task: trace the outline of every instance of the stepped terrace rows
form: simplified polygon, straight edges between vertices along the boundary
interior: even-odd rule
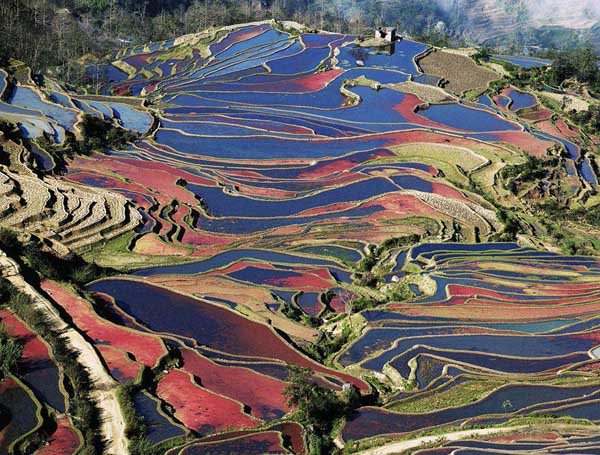
[[[599,385],[584,385],[587,367],[597,363],[600,322],[597,318],[600,290],[597,283],[600,265],[596,259],[585,257],[568,257],[511,244],[432,244],[415,246],[399,256],[397,270],[408,270],[425,295],[411,301],[361,313],[368,323],[362,335],[342,352],[337,361],[352,371],[366,370],[412,383],[419,393],[410,395],[400,392],[391,397],[384,408],[363,408],[347,424],[343,432],[344,438],[356,440],[391,433],[397,434],[417,431],[436,426],[508,421],[518,415],[542,415],[546,413],[571,416],[595,421],[600,419],[594,400]],[[472,397],[472,405],[463,401],[467,395]],[[432,405],[436,411],[425,410]]]

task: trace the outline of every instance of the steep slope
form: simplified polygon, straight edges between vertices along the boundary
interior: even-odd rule
[[[536,0],[532,1],[516,0],[439,0],[440,4],[447,13],[451,23],[459,34],[480,42],[496,37],[506,35],[518,29],[550,27],[560,27],[568,29],[588,29],[595,25],[600,18],[600,4],[592,0],[575,0],[568,3],[568,7],[563,0]]]
[[[563,0],[531,0],[526,2],[530,18],[529,23],[533,26],[537,27],[544,26],[559,26],[567,28],[583,29],[591,27],[597,23],[600,18],[600,3],[594,0],[575,0],[567,2]]]

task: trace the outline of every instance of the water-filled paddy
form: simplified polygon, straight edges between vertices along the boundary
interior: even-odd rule
[[[469,405],[440,411],[432,413],[412,415],[395,413],[374,408],[363,408],[358,410],[356,418],[348,422],[342,431],[345,440],[353,439],[354,440],[391,433],[401,433],[414,431],[427,427],[440,425],[451,422],[464,420],[473,417],[489,414],[505,414],[505,409],[502,404],[509,399],[512,405],[511,412],[515,412],[527,407],[546,400],[549,395],[556,401],[583,395],[596,391],[599,386],[569,387],[558,387],[538,385],[516,385],[504,387],[494,392],[482,400]]]
[[[515,90],[511,89],[508,93],[508,95],[512,101],[510,108],[513,111],[517,111],[524,108],[536,106],[537,102],[535,96]]]
[[[94,282],[86,288],[91,291],[104,293],[114,298],[117,306],[153,331],[170,333],[176,336],[193,340],[199,345],[203,345],[215,350],[236,355],[274,359],[311,367],[318,372],[328,370],[305,358],[285,342],[268,327],[257,323],[227,309],[187,296],[141,282],[121,279],[113,279]],[[364,387],[363,383],[353,378],[347,379]],[[341,377],[348,377],[340,372]]]
[[[144,276],[171,274],[183,275],[203,273],[220,268],[242,259],[247,259],[272,263],[293,264],[319,265],[324,266],[333,266],[338,265],[334,262],[307,256],[295,255],[267,250],[257,250],[237,249],[219,254],[203,261],[173,266],[158,267],[149,269],[144,269],[134,272],[135,275]]]
[[[497,131],[510,131],[517,130],[518,126],[484,110],[473,109],[465,107],[459,104],[440,104],[438,105],[432,105],[428,108],[419,112],[420,115],[429,119],[437,123],[461,130],[478,132]]]
[[[521,56],[514,56],[494,55],[493,58],[501,61],[505,61],[512,64],[526,68],[534,68],[547,66],[552,64],[552,60],[543,59],[535,57]]]
[[[152,117],[146,113],[135,109],[127,105],[118,103],[109,103],[108,105],[112,110],[124,128],[130,129],[142,134],[148,131],[152,123]]]
[[[476,149],[484,158],[507,154],[516,146],[538,157],[552,143],[563,144],[574,161],[579,157],[578,140],[558,138],[506,120],[511,114],[484,96],[476,103],[434,104],[415,112],[423,100],[400,89],[415,85],[378,86],[406,82],[411,74],[415,83],[437,84],[438,79],[419,72],[413,59],[428,46],[408,40],[398,41],[392,54],[347,44],[352,37],[317,34],[289,35],[262,24],[219,33],[208,47],[213,59],[197,49],[178,53],[172,42],[133,47],[117,55],[139,72],[130,78],[117,73],[103,92],[152,94],[159,130],[127,150],[109,151],[94,164],[94,157],[74,160],[70,180],[120,192],[144,206],[145,225],[129,245],[133,253],[188,255],[186,263],[137,270],[134,281],[118,278],[94,282],[88,289],[110,295],[122,312],[121,325],[160,333],[187,356],[168,382],[160,382],[160,394],[177,416],[204,435],[223,428],[224,421],[203,421],[172,387],[182,385],[191,403],[201,403],[200,397],[229,406],[237,399],[247,407],[230,406],[237,423],[282,416],[285,408],[258,400],[252,388],[259,379],[279,384],[287,378],[286,362],[310,366],[338,389],[346,380],[367,387],[356,379],[313,363],[279,334],[285,332],[300,346],[315,334],[307,316],[340,317],[360,291],[351,286],[350,266],[391,236],[400,239],[415,233],[427,239],[450,238],[456,213],[470,212],[464,204],[485,206],[465,188],[457,192],[443,181],[453,164],[433,154],[433,147]],[[553,379],[557,371],[590,366],[597,343],[597,288],[598,262],[588,258],[570,258],[509,243],[425,244],[412,248],[401,241],[385,253],[384,278],[393,288],[392,275],[414,279],[402,286],[417,296],[398,303],[395,299],[362,313],[366,326],[333,364],[393,373],[392,368],[426,394],[436,386],[443,392],[485,377]],[[548,396],[564,398],[578,416],[590,411],[580,399],[590,390],[521,385],[503,389],[460,408],[410,417],[364,407],[349,419],[344,438],[418,430],[479,417],[506,421],[501,401],[512,400],[515,413],[559,408],[546,402]],[[47,105],[70,112],[69,105],[145,133],[154,120],[139,107],[107,99],[57,93]],[[265,426],[260,432],[239,434],[240,440],[211,439],[210,450],[240,453],[282,451],[278,432]],[[151,396],[137,395],[136,405],[147,418],[153,443],[183,432],[161,415]],[[25,115],[21,122],[32,135],[45,131],[59,137],[58,121],[42,115],[28,102],[26,106],[7,105],[11,115]],[[509,91],[497,101],[515,111],[535,105],[532,94]],[[486,236],[491,219],[476,227],[461,219],[459,237]],[[573,172],[591,182],[594,170],[591,163],[579,160]],[[209,440],[185,448],[183,453],[207,453]],[[290,308],[295,308],[301,321],[285,319]],[[337,68],[332,49],[339,49]],[[167,290],[149,281],[174,287]],[[200,353],[203,361],[189,360]]]
[[[10,104],[28,109],[35,109],[40,111],[49,118],[54,120],[66,129],[71,130],[76,120],[77,113],[73,110],[69,110],[53,104],[43,101],[38,93],[34,92],[31,88],[18,86],[14,88],[8,101]]]
[[[409,74],[416,74],[419,72],[414,60],[416,56],[425,51],[429,47],[423,44],[404,39],[387,47],[382,47],[381,49],[371,48],[366,48],[355,45],[342,46],[340,54],[337,58],[340,62],[340,66],[344,68],[352,68],[358,66],[356,62],[361,60],[366,67],[384,68],[403,72]],[[393,53],[389,51],[393,49]]]
[[[563,356],[573,352],[586,352],[594,346],[596,342],[571,338],[567,336],[558,338],[541,336],[535,337],[511,336],[479,335],[471,335],[467,336],[442,336],[419,339],[418,342],[433,348],[478,352],[519,357],[550,357]],[[396,347],[385,352],[386,353],[364,363],[364,368],[380,371],[386,362],[395,356],[409,349],[414,345],[416,340],[408,338],[400,340],[396,343]]]
[[[190,189],[204,200],[211,215],[218,217],[249,217],[258,218],[263,217],[268,218],[290,216],[312,209],[332,204],[355,201],[359,198],[363,200],[386,193],[397,191],[397,187],[392,184],[386,179],[374,178],[318,193],[312,196],[284,201],[264,201],[243,197],[226,192],[221,188],[202,187],[190,185]]]
[[[359,220],[364,217],[377,213],[384,209],[376,206],[362,208],[354,208],[333,213],[326,213],[321,215],[280,218],[232,218],[212,219],[199,217],[197,226],[205,231],[217,233],[238,234],[250,234],[272,229],[289,226],[302,225],[306,225],[305,232],[311,229],[312,225],[323,222],[346,222]]]
[[[474,353],[442,351],[423,349],[420,352],[430,352],[437,356],[441,357],[450,361],[460,362],[492,370],[503,373],[522,374],[540,373],[545,371],[558,369],[565,366],[589,360],[589,356],[585,353],[575,354],[569,354],[562,357],[537,359],[504,357],[496,355],[487,355]],[[389,364],[399,370],[405,368],[408,359],[401,355]],[[411,357],[416,354],[411,352]]]
[[[0,383],[0,406],[8,411],[8,421],[2,431],[2,438],[0,438],[0,455],[9,455],[8,447],[14,442],[22,436],[37,427],[38,423],[38,419],[37,414],[39,405],[28,390],[24,388],[15,380],[11,376]]]
[[[156,400],[152,398],[145,392],[139,392],[134,397],[135,410],[143,417],[147,430],[146,437],[154,444],[159,443],[168,439],[184,435],[185,431],[181,428],[175,425],[162,413],[158,410],[159,404]]]

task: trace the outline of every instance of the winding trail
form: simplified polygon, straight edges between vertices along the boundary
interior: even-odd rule
[[[449,442],[472,438],[476,436],[488,436],[498,434],[515,432],[529,427],[523,425],[511,427],[479,429],[460,431],[443,434],[422,437],[393,443],[359,452],[359,455],[387,455],[400,454],[408,450],[418,448],[425,445],[434,443],[443,439],[444,443]]]
[[[93,346],[76,330],[65,322],[51,302],[42,295],[22,277],[18,264],[13,260],[0,251],[0,275],[4,276],[18,289],[32,298],[37,308],[44,312],[52,326],[61,332],[72,348],[78,351],[78,360],[88,371],[90,377],[92,388],[90,395],[96,401],[101,413],[101,434],[106,443],[104,452],[108,455],[129,455],[125,433],[125,422],[117,396],[118,384],[108,373]]]

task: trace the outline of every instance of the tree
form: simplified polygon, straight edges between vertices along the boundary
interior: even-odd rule
[[[0,324],[0,380],[2,380],[8,376],[16,370],[18,362],[22,355],[23,351],[22,345],[13,337],[7,334],[2,326]]]
[[[557,56],[551,68],[550,75],[551,82],[556,85],[559,85],[566,80],[571,78],[575,78],[581,82],[593,84],[600,82],[598,74],[598,57],[592,48],[588,47],[583,47],[568,52],[564,52]]]
[[[486,46],[482,46],[484,47],[479,48],[476,53],[471,57],[478,62],[482,61],[480,60],[487,61],[492,55],[490,49]]]
[[[342,291],[338,296],[345,308],[346,314],[348,315],[350,324],[350,328],[352,328],[352,319],[351,317],[354,311],[354,305],[358,296],[350,291]]]
[[[305,425],[308,431],[309,453],[313,454],[330,453],[333,447],[333,443],[330,435],[334,421],[346,413],[348,406],[332,391],[316,383],[313,373],[310,369],[288,364],[288,384],[283,393],[287,398],[288,405],[297,408],[300,422]]]
[[[577,69],[576,75],[578,80],[582,82],[595,83],[598,79],[598,58],[593,49],[589,47],[585,47],[576,51],[574,55],[575,65]]]
[[[555,85],[559,85],[566,79],[572,77],[575,73],[576,69],[573,64],[570,58],[566,55],[562,54],[555,60],[551,68],[551,72],[550,72],[552,81]]]
[[[287,397],[287,405],[296,407],[300,414],[300,419],[304,424],[316,426],[323,429],[327,428],[333,419],[339,416],[342,406],[340,401],[334,392],[316,383],[313,374],[312,370],[294,365],[289,365],[288,385],[284,390],[283,394]]]

